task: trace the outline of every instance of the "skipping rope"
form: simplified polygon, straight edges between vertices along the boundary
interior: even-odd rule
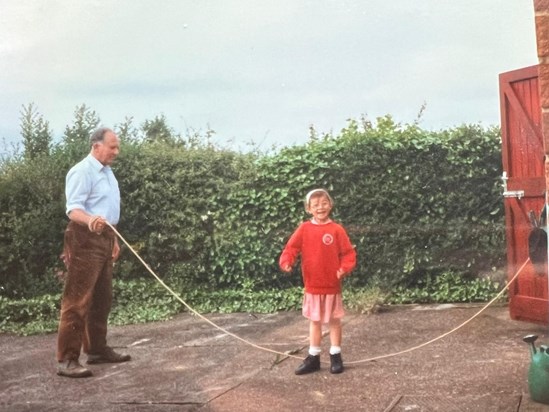
[[[155,279],[172,295],[192,313],[215,328],[239,341],[257,349],[275,354],[279,356],[290,357],[300,359],[304,358],[292,354],[297,351],[291,351],[282,352],[270,349],[256,344],[233,333],[215,323],[198,312],[187,303],[160,278],[139,255],[117,230],[114,226],[107,222],[108,225],[137,258]],[[447,332],[437,337],[423,343],[401,351],[354,361],[347,361],[346,364],[356,364],[375,361],[408,353],[417,350],[435,342],[455,332],[469,323],[483,312],[503,295],[503,294],[518,277],[531,258],[527,259],[512,278],[507,283],[498,294],[471,317],[459,325]]]

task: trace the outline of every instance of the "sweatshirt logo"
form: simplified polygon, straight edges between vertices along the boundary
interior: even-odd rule
[[[332,235],[327,233],[323,235],[322,240],[325,245],[329,245],[333,244],[334,240]]]

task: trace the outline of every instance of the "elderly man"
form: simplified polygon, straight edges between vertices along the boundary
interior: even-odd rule
[[[130,360],[130,355],[116,353],[106,342],[108,316],[111,308],[112,298],[112,280],[113,264],[118,257],[120,249],[117,237],[107,223],[117,225],[120,214],[120,195],[118,183],[110,167],[120,151],[120,141],[116,134],[109,128],[100,128],[90,136],[91,150],[88,156],[71,168],[66,177],[66,211],[70,220],[64,234],[64,256],[68,271],[64,287],[59,325],[57,355],[58,364],[57,375],[69,377],[87,377],[92,375],[92,371],[81,365],[79,361],[81,349],[88,355],[87,364],[122,362]]]

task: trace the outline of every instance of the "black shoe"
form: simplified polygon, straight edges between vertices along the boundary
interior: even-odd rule
[[[304,360],[302,364],[295,370],[295,374],[297,375],[301,375],[317,371],[320,369],[320,355],[308,355]]]
[[[116,352],[110,347],[106,347],[102,353],[98,354],[88,354],[87,364],[113,363],[117,363],[129,361],[131,358],[131,356],[127,354],[120,354]]]
[[[338,374],[343,372],[344,368],[342,358],[340,353],[336,354],[330,354],[330,358],[331,364],[330,372],[333,374]]]
[[[57,375],[67,377],[76,378],[80,378],[92,376],[92,371],[84,367],[80,364],[78,360],[67,360],[58,363]]]

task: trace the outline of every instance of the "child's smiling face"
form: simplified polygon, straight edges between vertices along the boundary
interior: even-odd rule
[[[311,214],[315,220],[319,223],[325,223],[330,220],[330,215],[332,208],[332,204],[329,198],[325,194],[321,194],[317,196],[312,196],[309,201],[307,212]]]

